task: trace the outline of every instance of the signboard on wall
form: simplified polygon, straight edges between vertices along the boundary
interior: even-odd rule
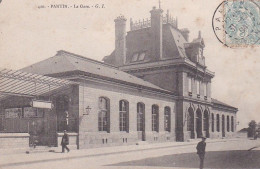
[[[52,102],[48,101],[34,100],[31,102],[32,107],[37,108],[42,108],[51,109],[53,107]]]
[[[44,110],[43,109],[39,109],[31,107],[24,107],[24,118],[39,117],[43,117],[44,115]]]
[[[5,109],[5,118],[20,118],[22,115],[22,108],[8,108],[10,109]]]
[[[36,116],[36,112],[34,108],[30,107],[24,107],[24,118],[35,117]]]

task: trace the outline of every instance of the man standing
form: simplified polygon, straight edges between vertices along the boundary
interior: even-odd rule
[[[204,161],[205,154],[206,142],[205,143],[206,137],[202,137],[202,141],[200,141],[197,145],[196,150],[197,148],[197,153],[200,159],[200,169],[203,169]]]
[[[69,137],[65,129],[64,131],[64,135],[63,135],[61,143],[62,147],[62,153],[64,153],[64,147],[67,151],[68,153],[70,151],[68,147],[67,146],[69,143]]]

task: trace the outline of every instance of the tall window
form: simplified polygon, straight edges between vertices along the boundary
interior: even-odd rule
[[[217,132],[220,132],[220,118],[218,113],[217,116]]]
[[[207,82],[205,82],[204,85],[204,96],[207,96]]]
[[[143,131],[144,129],[144,120],[145,106],[143,103],[138,103],[137,106],[137,131]]]
[[[212,128],[212,132],[214,132],[215,121],[214,120],[214,114],[212,112],[212,124],[211,122],[212,127],[210,128]]]
[[[196,82],[197,92],[197,94],[200,95],[200,81],[198,79]]]
[[[234,132],[234,118],[235,117],[231,116],[231,131]]]
[[[98,127],[99,131],[105,131],[109,132],[109,112],[110,114],[109,109],[109,100],[107,98],[101,97],[99,99],[99,106],[98,123]]]
[[[165,131],[166,131],[170,132],[171,122],[171,112],[170,107],[165,107],[164,112],[164,127]]]
[[[128,106],[128,102],[123,100],[119,101],[119,127],[120,131],[128,131],[129,125],[129,121],[128,123],[129,119]]]
[[[188,92],[192,92],[192,81],[191,77],[188,77]]]
[[[187,125],[187,130],[190,131],[194,131],[194,113],[191,107],[188,109]]]
[[[227,117],[227,130],[229,133],[230,129],[230,120],[228,115]]]
[[[205,109],[204,114],[203,127],[204,131],[207,131],[209,126],[208,127],[209,115],[208,111],[206,111]]]
[[[156,131],[159,132],[159,107],[157,105],[153,105],[152,108],[152,131]]]

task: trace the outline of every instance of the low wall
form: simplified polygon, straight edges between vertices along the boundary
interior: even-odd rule
[[[237,132],[236,135],[237,138],[248,138],[248,133],[246,132]]]
[[[78,148],[77,144],[78,140],[78,133],[67,133],[69,136],[69,143],[68,147],[71,149],[76,149]],[[62,136],[65,134],[63,133],[57,133],[58,138],[57,136],[58,142],[58,146],[61,150],[61,144]]]
[[[0,151],[11,151],[15,149],[25,150],[29,148],[29,134],[27,133],[0,133]]]

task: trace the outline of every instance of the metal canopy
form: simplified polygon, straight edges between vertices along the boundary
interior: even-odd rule
[[[57,89],[71,85],[76,83],[74,82],[62,79],[54,78],[46,76],[35,74],[19,71],[12,70],[3,68],[0,68],[0,100],[5,97],[8,96],[12,95],[25,96],[32,97],[39,96]]]

